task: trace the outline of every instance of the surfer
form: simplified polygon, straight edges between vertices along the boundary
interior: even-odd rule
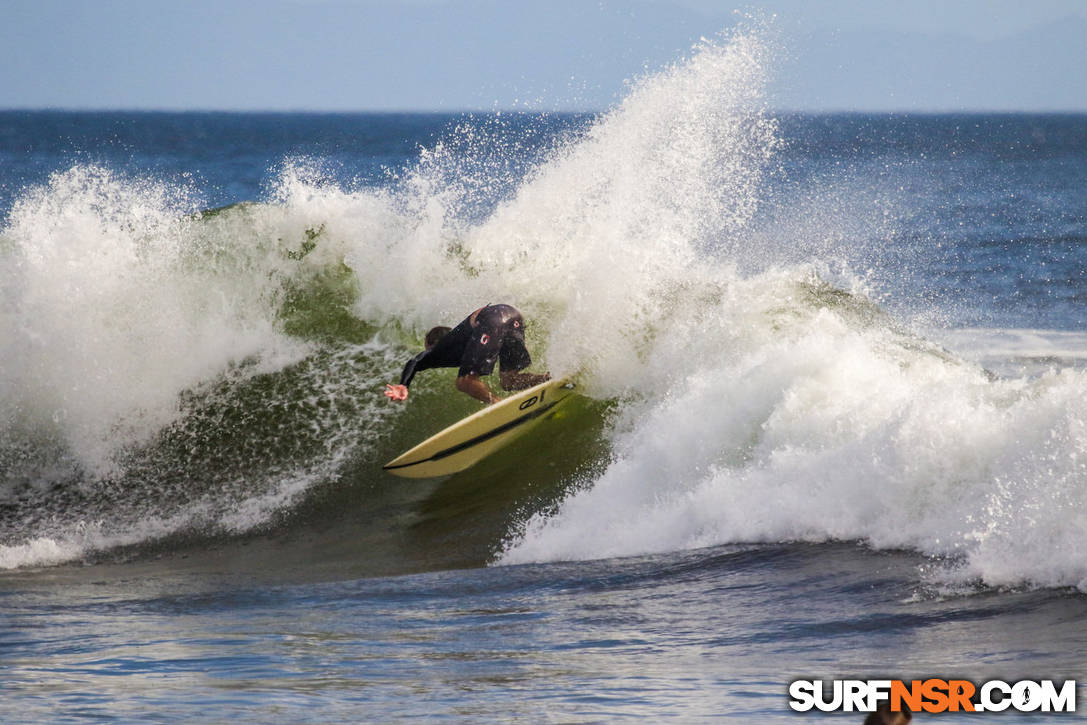
[[[386,386],[385,395],[392,400],[403,401],[408,397],[408,387],[416,373],[430,368],[459,367],[456,389],[489,404],[500,400],[479,377],[492,374],[496,360],[500,367],[499,377],[502,388],[507,391],[522,390],[550,379],[550,373],[536,374],[521,372],[531,364],[531,358],[524,344],[524,323],[520,312],[509,304],[486,305],[475,311],[454,328],[434,327],[425,336],[425,350],[412,358],[404,367],[399,384]]]

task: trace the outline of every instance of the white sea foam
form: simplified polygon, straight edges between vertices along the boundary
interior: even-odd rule
[[[991,584],[1083,585],[1087,572],[1081,553],[1087,538],[1087,374],[1066,368],[1032,380],[993,380],[980,368],[915,348],[885,329],[856,330],[825,308],[755,336],[734,335],[725,354],[706,358],[666,390],[626,407],[617,426],[614,463],[588,488],[566,500],[555,515],[539,515],[530,520],[522,537],[501,557],[504,563],[640,554],[742,541],[862,539],[877,547],[910,548],[927,553],[960,557],[966,565],[953,576],[980,577]]]
[[[70,542],[60,542],[48,537],[42,537],[14,545],[0,545],[0,569],[11,569],[32,566],[46,566],[62,563],[77,557],[85,550],[85,543],[74,544]]]
[[[184,190],[149,181],[122,178],[103,168],[78,166],[53,176],[48,185],[25,194],[15,205],[3,234],[14,250],[3,271],[6,295],[0,302],[0,367],[0,400],[7,411],[20,411],[24,425],[53,429],[85,471],[101,476],[116,471],[116,454],[144,441],[176,417],[178,394],[216,376],[228,364],[260,353],[283,354],[294,345],[275,331],[274,312],[262,299],[268,282],[258,273],[239,280],[234,271],[200,263],[202,255],[214,255],[183,212],[192,210]]]

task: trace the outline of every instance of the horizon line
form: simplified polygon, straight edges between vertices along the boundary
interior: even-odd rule
[[[596,115],[612,111],[616,106],[602,108],[494,108],[468,107],[453,109],[417,108],[330,109],[310,108],[245,108],[120,106],[116,107],[96,106],[0,106],[0,113],[117,113],[150,114],[293,115],[447,115],[494,114],[535,114]],[[1087,115],[1087,107],[1079,108],[1016,109],[1012,108],[934,108],[767,108],[760,111],[773,115],[1035,115]]]

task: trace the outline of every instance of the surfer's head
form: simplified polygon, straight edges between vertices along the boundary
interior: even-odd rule
[[[912,719],[912,711],[903,703],[902,710],[897,712],[891,711],[889,701],[882,701],[878,706],[876,711],[869,714],[864,721],[864,725],[908,725]]]
[[[449,332],[451,328],[443,326],[436,326],[428,331],[425,337],[425,349],[428,350],[432,349],[445,334]]]

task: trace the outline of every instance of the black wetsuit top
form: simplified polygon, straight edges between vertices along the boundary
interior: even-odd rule
[[[471,315],[443,336],[432,348],[417,355],[406,364],[399,383],[408,387],[417,372],[432,368],[459,367],[459,376],[470,374],[487,375],[492,373],[496,361],[500,361],[500,370],[505,372],[522,370],[531,364],[531,358],[524,344],[524,323],[518,310],[510,305],[499,304],[485,306],[477,313],[474,327]]]

